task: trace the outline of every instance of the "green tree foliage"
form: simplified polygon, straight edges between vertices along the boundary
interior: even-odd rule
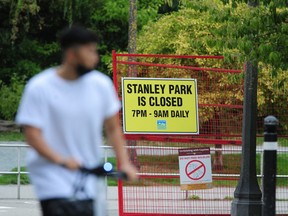
[[[287,82],[285,75],[287,68],[287,11],[287,3],[282,0],[264,0],[256,10],[245,5],[246,0],[202,0],[196,1],[174,0],[138,0],[137,15],[138,29],[141,33],[138,52],[155,53],[198,54],[226,55],[226,68],[236,67],[240,68],[245,58],[250,58],[260,63],[262,70],[260,77],[266,69],[266,77],[274,78],[278,81],[273,83],[273,87],[284,89]],[[99,47],[102,58],[101,71],[109,72],[107,65],[111,62],[110,54],[113,48],[118,51],[126,51],[128,39],[128,23],[129,1],[125,0],[40,0],[1,0],[0,5],[0,86],[1,90],[0,97],[6,101],[14,101],[6,99],[5,89],[9,88],[13,92],[15,88],[13,83],[22,83],[41,70],[60,63],[61,55],[57,42],[57,35],[63,27],[73,24],[82,24],[98,33],[102,41]],[[276,101],[272,87],[260,82],[260,85],[267,88],[261,87],[260,94],[271,92],[268,98],[260,98],[259,103],[267,104],[267,101]],[[14,113],[8,115],[0,110],[0,118],[13,118]],[[204,65],[204,62],[198,61],[196,65]],[[283,96],[276,99],[282,100]],[[145,24],[145,29],[141,31]]]
[[[77,24],[81,24],[97,32],[99,35],[101,42],[99,49],[101,54],[104,55],[104,63],[99,67],[103,70],[108,69],[105,65],[108,59],[106,55],[110,54],[112,49],[123,50],[127,50],[128,28],[128,20],[129,2],[125,0],[120,0],[116,1],[110,0],[75,0],[71,1],[49,0],[38,1],[34,0],[14,0],[10,1],[0,1],[0,42],[1,46],[0,62],[1,66],[0,73],[0,79],[6,83],[9,83],[11,74],[24,75],[28,78],[36,71],[59,63],[60,57],[60,51],[56,42],[59,31],[68,25]],[[162,1],[158,0],[149,1],[141,0],[138,6],[138,21],[139,29],[150,20],[156,19],[159,6]],[[14,60],[25,61],[24,69],[22,72],[21,64]],[[26,74],[28,62],[31,70],[30,74]],[[14,67],[18,64],[17,68]]]
[[[144,52],[161,53],[196,54],[225,54],[227,60],[233,60],[236,56],[239,62],[243,62],[247,59],[252,59],[257,62],[263,62],[271,65],[277,70],[280,68],[287,69],[288,65],[288,51],[286,48],[288,44],[288,9],[280,5],[278,9],[273,1],[268,6],[262,5],[257,8],[252,8],[245,4],[239,3],[235,9],[229,4],[224,4],[217,0],[202,0],[196,2],[192,1],[181,10],[168,16],[163,16],[159,21],[152,25],[147,25],[142,32],[139,43],[143,45],[139,47],[139,52]],[[144,38],[149,38],[149,42],[143,43]]]
[[[125,0],[43,0],[39,1],[35,0],[1,0],[0,5],[0,86],[1,90],[0,94],[1,99],[1,107],[4,109],[3,103],[11,103],[5,105],[5,108],[15,106],[15,109],[9,109],[11,114],[4,114],[9,110],[0,110],[0,118],[5,118],[14,119],[16,106],[12,100],[8,99],[6,89],[14,89],[15,78],[18,82],[26,81],[32,76],[46,68],[59,64],[61,59],[61,53],[57,41],[57,36],[63,28],[73,24],[80,24],[97,32],[101,42],[99,46],[99,51],[102,56],[102,62],[98,68],[106,73],[110,73],[107,66],[111,61],[110,55],[113,49],[120,51],[126,51],[128,40],[128,23],[129,1]],[[140,0],[138,3],[138,29],[140,29],[151,20],[156,20],[158,16],[158,9],[163,1],[161,0]],[[20,99],[20,91],[16,97]]]
[[[225,3],[219,0],[203,0],[199,1],[190,1],[178,11],[166,16],[161,17],[157,22],[144,27],[138,40],[138,53],[159,53],[189,55],[225,55],[225,60],[222,67],[229,68],[242,68],[243,63],[247,60],[251,60],[260,66],[258,100],[259,115],[264,116],[272,113],[277,116],[286,107],[288,102],[287,93],[287,83],[288,55],[288,9],[282,1],[266,1],[256,8],[248,6],[245,2],[239,1],[234,2],[230,1]],[[210,96],[206,94],[206,102],[213,103],[216,98],[212,91]],[[194,62],[181,62],[181,64],[190,64],[199,66],[208,65],[200,61]],[[218,81],[229,83],[235,82],[235,78],[222,78],[218,78]],[[281,125],[286,131],[288,128],[287,120],[283,118],[279,115],[281,121],[287,123]],[[209,119],[213,116],[213,112],[206,112],[205,116]],[[227,92],[223,91],[222,97],[227,103]],[[219,67],[220,65],[215,64],[209,66]],[[242,100],[241,94],[237,99]]]
[[[5,84],[0,82],[1,87],[0,90],[0,102],[1,100],[0,107],[0,113],[3,118],[8,119],[13,119],[18,107],[20,99],[22,93],[24,88],[24,81],[16,77],[12,77],[11,81],[9,86]]]

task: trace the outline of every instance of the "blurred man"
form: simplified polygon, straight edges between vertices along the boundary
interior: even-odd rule
[[[94,33],[81,27],[71,27],[62,33],[60,40],[63,56],[62,64],[58,67],[49,68],[32,78],[26,86],[16,118],[17,123],[23,126],[27,142],[32,146],[28,154],[28,165],[31,180],[41,204],[44,216],[55,216],[62,215],[51,209],[58,205],[62,208],[60,204],[72,198],[82,201],[94,199],[96,195],[94,178],[89,176],[80,193],[75,193],[75,185],[79,176],[79,170],[80,166],[93,167],[101,163],[101,147],[103,138],[102,129],[104,125],[109,143],[113,146],[117,157],[121,164],[121,169],[126,172],[130,180],[136,179],[136,169],[129,161],[118,117],[118,112],[120,108],[120,104],[112,83],[108,77],[94,69],[99,60],[97,49],[97,38]],[[66,211],[65,216],[71,216]]]

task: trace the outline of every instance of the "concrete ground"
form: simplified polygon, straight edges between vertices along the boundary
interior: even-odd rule
[[[39,203],[36,199],[32,188],[30,185],[26,186],[21,186],[21,200],[17,199],[17,187],[13,185],[7,186],[0,186],[0,215],[3,216],[41,216],[40,208],[39,207]],[[107,193],[108,203],[107,201],[108,216],[118,216],[118,198],[117,187],[110,187],[107,189]]]
[[[25,215],[34,216],[38,216],[42,215],[40,213],[38,202],[34,200],[29,200],[23,199],[25,200],[0,200],[0,215],[7,216],[20,216]]]
[[[223,187],[216,187],[210,190],[204,190],[191,192],[187,193],[178,191],[180,187],[162,186],[156,187],[128,187],[124,188],[125,203],[124,208],[124,212],[152,213],[156,213],[195,214],[229,214],[231,203],[231,198],[235,188]],[[0,216],[40,216],[39,204],[36,200],[31,186],[21,186],[20,196],[20,200],[17,199],[17,186],[13,185],[0,186]],[[13,147],[2,147],[0,153],[0,171],[8,171],[17,166],[17,148]],[[288,187],[277,188],[277,214],[288,214]],[[109,187],[107,191],[108,198],[107,203],[109,216],[118,216],[118,196],[116,187]],[[164,150],[156,147],[152,152],[150,148],[137,149],[137,155],[161,155],[178,154],[178,148],[168,148]],[[239,154],[241,151],[241,147],[233,146],[223,146],[223,153],[235,153]],[[19,152],[19,162],[21,166],[25,166],[25,155],[28,148],[22,148]],[[281,153],[288,153],[288,147],[280,147]],[[114,155],[113,151],[109,149],[106,153],[108,158]],[[260,151],[262,147],[258,146],[256,150]],[[11,144],[25,144],[16,142]],[[0,145],[9,143],[0,142]]]
[[[158,213],[191,214],[199,215],[197,214],[229,214],[231,203],[230,197],[231,199],[234,189],[235,188],[224,187],[220,187],[207,190],[190,191],[187,195],[185,191],[179,191],[179,187],[152,187],[127,187],[123,188],[124,196],[126,199],[124,207],[124,212],[153,213]],[[10,185],[8,186],[0,186],[0,216],[41,216],[39,208],[39,204],[36,200],[31,185],[21,186],[21,200],[16,199],[17,195],[17,187]],[[118,198],[117,187],[108,187],[107,192],[107,202],[108,216],[118,216]],[[277,214],[288,214],[288,207],[287,203],[288,197],[288,188],[280,188],[277,194]]]
[[[33,200],[29,200],[25,199],[23,200],[0,200],[0,215],[3,216],[41,216],[41,214],[38,201]],[[108,212],[108,216],[118,216],[118,210],[119,209],[111,207],[109,208]],[[109,202],[110,204],[114,203],[113,204],[117,205],[117,201],[113,202]]]

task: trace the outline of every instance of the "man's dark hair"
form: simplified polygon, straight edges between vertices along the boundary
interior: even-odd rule
[[[87,44],[90,43],[98,43],[98,39],[97,35],[93,32],[83,27],[79,26],[71,26],[71,27],[64,29],[60,35],[60,45],[62,50],[66,50],[66,49],[74,46]]]

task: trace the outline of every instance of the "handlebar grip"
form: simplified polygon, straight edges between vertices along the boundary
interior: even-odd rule
[[[79,170],[84,173],[90,173],[91,171],[91,170],[85,167],[80,167]]]
[[[124,180],[128,180],[128,176],[125,172],[121,171],[116,171],[118,172],[112,172],[107,174],[108,177],[112,177],[112,178]]]
[[[80,170],[82,172],[88,174],[90,174],[100,177],[102,176],[103,177],[107,176],[110,177],[117,179],[126,180],[128,180],[128,176],[127,173],[126,173],[122,171],[117,171],[107,172],[103,171],[101,167],[96,168],[92,169],[89,169],[85,167],[81,167]]]
[[[128,176],[126,172],[121,171],[119,172],[118,173],[118,178],[122,180],[128,180]]]

